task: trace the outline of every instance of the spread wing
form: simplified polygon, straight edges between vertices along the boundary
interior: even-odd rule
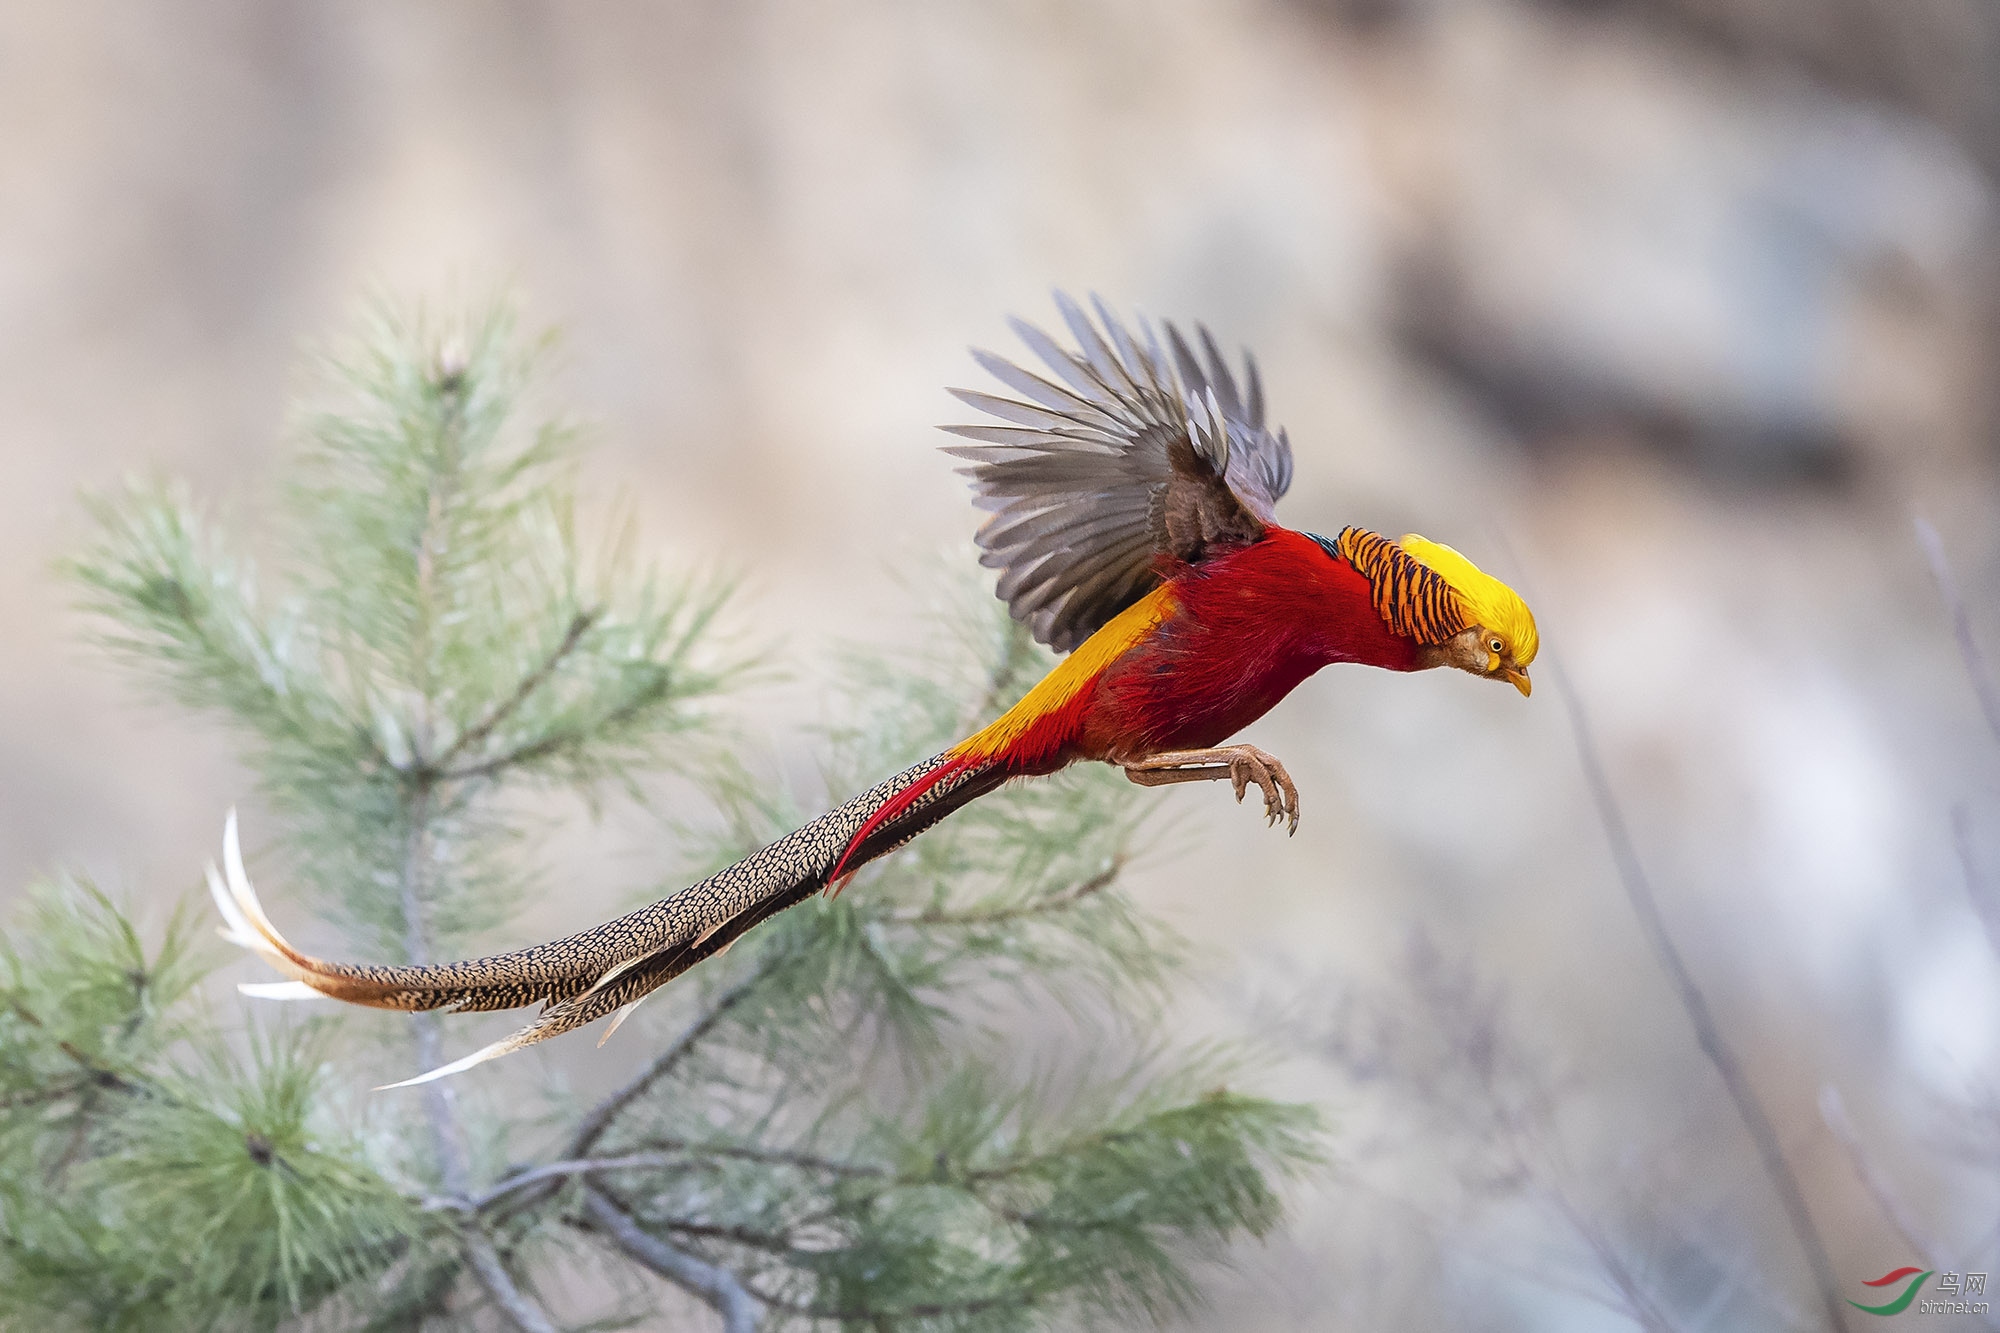
[[[977,503],[992,514],[978,535],[983,564],[1001,571],[997,593],[1036,638],[1057,650],[1067,652],[1158,583],[1157,555],[1197,564],[1212,550],[1259,540],[1292,478],[1292,455],[1286,434],[1265,428],[1262,387],[1254,361],[1246,354],[1242,388],[1206,329],[1198,326],[1199,358],[1173,324],[1164,324],[1167,351],[1150,321],[1137,319],[1137,339],[1093,296],[1101,331],[1075,303],[1059,292],[1055,301],[1080,350],[1065,350],[1036,327],[1014,319],[1012,328],[1056,377],[1050,380],[977,348],[973,358],[1018,398],[952,389],[958,399],[1006,424],[944,427],[976,444],[946,449],[968,462]]]

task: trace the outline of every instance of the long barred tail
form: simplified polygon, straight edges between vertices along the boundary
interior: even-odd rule
[[[208,867],[209,888],[224,919],[223,937],[261,956],[292,982],[241,986],[246,994],[284,999],[322,995],[376,1008],[462,1012],[510,1009],[540,1002],[546,1006],[535,1022],[473,1054],[392,1087],[449,1075],[615,1013],[612,1029],[650,992],[731,944],[750,928],[904,843],[966,803],[998,786],[1008,775],[1000,768],[939,755],[896,775],[743,860],[665,899],[582,933],[517,951],[442,965],[372,966],[328,962],[304,954],[286,942],[266,916],[243,868],[233,811],[225,830],[224,873]]]

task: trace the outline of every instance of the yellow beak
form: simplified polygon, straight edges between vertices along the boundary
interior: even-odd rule
[[[1531,697],[1532,687],[1528,673],[1525,669],[1517,667],[1503,668],[1502,674],[1503,678],[1511,681],[1523,697]]]

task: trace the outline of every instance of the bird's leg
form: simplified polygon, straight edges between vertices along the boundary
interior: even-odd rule
[[[1204,749],[1161,752],[1121,765],[1129,780],[1140,785],[1155,786],[1194,781],[1229,779],[1240,803],[1253,781],[1263,793],[1268,822],[1274,824],[1281,818],[1288,819],[1288,833],[1295,833],[1299,820],[1299,795],[1283,765],[1275,757],[1254,746],[1245,744]]]

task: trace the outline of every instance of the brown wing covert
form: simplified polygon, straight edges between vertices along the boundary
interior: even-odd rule
[[[968,461],[977,504],[993,514],[979,534],[983,563],[1002,572],[996,592],[1041,641],[1065,653],[1156,585],[1156,556],[1199,562],[1212,546],[1256,541],[1291,479],[1289,440],[1265,428],[1263,390],[1254,362],[1247,358],[1241,387],[1206,330],[1197,328],[1200,358],[1171,324],[1165,325],[1165,346],[1151,321],[1136,319],[1136,336],[1093,297],[1097,324],[1061,292],[1054,299],[1079,349],[1066,350],[1038,328],[1016,319],[1011,326],[1056,378],[1047,379],[994,354],[974,349],[974,359],[1017,397],[952,389],[957,398],[1004,423],[944,428],[975,443],[946,450]]]

